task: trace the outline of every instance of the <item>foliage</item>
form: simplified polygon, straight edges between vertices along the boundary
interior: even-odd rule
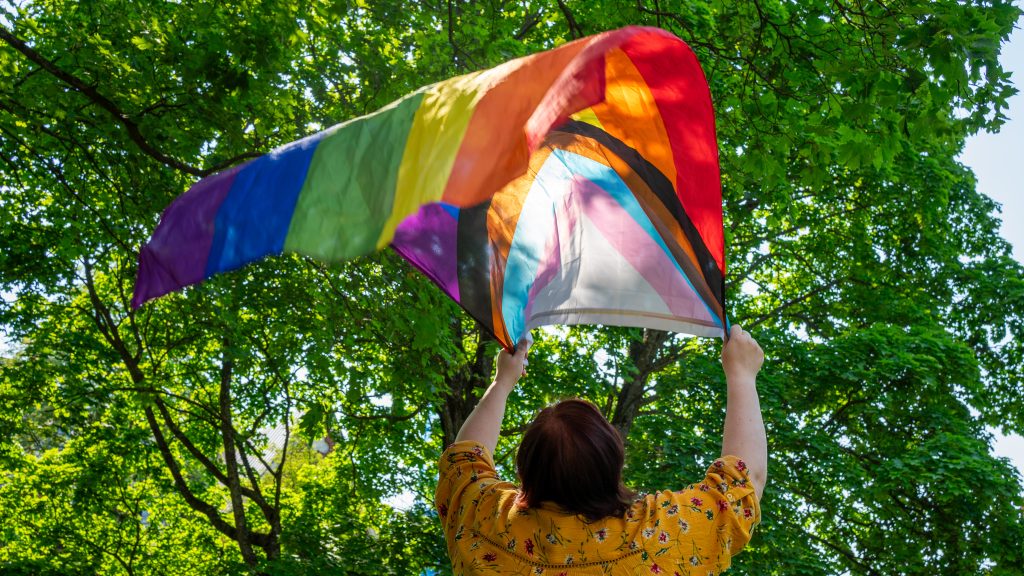
[[[988,426],[1024,433],[1024,272],[998,234],[997,205],[977,192],[972,174],[954,160],[967,134],[1000,127],[1013,89],[998,52],[1021,11],[1006,1],[802,2],[694,0],[479,3],[251,0],[230,2],[90,1],[0,2],[0,325],[8,341],[0,368],[0,572],[16,574],[416,573],[448,569],[431,499],[435,457],[452,438],[489,378],[495,346],[431,285],[390,253],[335,267],[288,255],[252,266],[131,311],[128,306],[137,254],[167,203],[197,178],[329,125],[368,112],[424,84],[627,24],[661,25],[689,42],[705,67],[717,109],[727,224],[730,314],[760,339],[770,360],[759,382],[772,459],[762,526],[734,571],[762,574],[1021,574],[1024,563],[1024,487],[1009,463],[990,456]],[[531,354],[530,375],[512,396],[497,459],[509,478],[517,436],[538,407],[560,396],[586,396],[601,406],[629,440],[628,481],[645,490],[689,483],[717,454],[725,402],[716,343],[651,331],[573,326],[542,332]],[[325,458],[309,448],[325,436],[336,444]],[[398,510],[388,503],[411,494],[415,502]]]

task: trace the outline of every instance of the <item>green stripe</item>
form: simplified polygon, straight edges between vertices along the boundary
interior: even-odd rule
[[[410,128],[424,94],[420,91],[369,116],[361,117],[337,127],[320,141],[315,151],[294,211],[284,246],[285,252],[296,252],[329,261],[345,260],[375,252],[378,238],[392,211],[398,173]]]

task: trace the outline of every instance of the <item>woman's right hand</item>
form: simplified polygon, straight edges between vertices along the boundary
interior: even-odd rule
[[[503,349],[499,353],[496,362],[496,373],[494,382],[511,389],[525,372],[525,367],[527,363],[526,357],[532,340],[522,339],[517,345],[515,354],[510,354]]]

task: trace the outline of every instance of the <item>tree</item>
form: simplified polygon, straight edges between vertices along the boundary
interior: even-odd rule
[[[972,175],[954,159],[968,133],[998,129],[1012,86],[998,63],[999,46],[1021,14],[1011,3],[907,0],[903,3],[720,1],[463,3],[327,2],[189,3],[52,1],[1,4],[0,43],[0,324],[13,343],[0,373],[0,500],[10,513],[0,520],[0,567],[25,573],[408,572],[447,566],[430,503],[434,459],[455,434],[489,379],[495,347],[464,314],[391,253],[334,267],[291,256],[261,263],[149,304],[135,313],[128,308],[137,250],[151,232],[161,209],[198,178],[325,126],[364,114],[424,84],[618,26],[639,23],[666,27],[691,44],[705,67],[716,105],[726,205],[730,312],[734,320],[756,329],[771,362],[760,382],[773,459],[761,530],[735,570],[774,574],[1021,573],[1024,488],[1008,463],[991,457],[986,425],[1024,433],[1024,274],[997,233],[996,205],[976,192]],[[654,331],[577,327],[544,332],[532,352],[530,377],[513,397],[497,459],[507,471],[518,433],[537,407],[557,396],[578,395],[597,400],[629,442],[628,478],[638,488],[685,483],[717,454],[724,399],[714,343]],[[327,434],[337,443],[326,459],[309,454],[308,443]],[[400,512],[381,502],[402,492],[417,494],[418,504]]]

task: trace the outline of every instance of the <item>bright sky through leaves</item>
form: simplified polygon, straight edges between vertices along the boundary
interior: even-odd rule
[[[978,190],[1002,204],[1002,222],[1001,235],[1013,245],[1014,255],[1018,261],[1024,261],[1024,206],[1021,179],[1021,152],[1024,148],[1024,94],[1018,94],[1010,100],[1008,115],[1010,119],[998,134],[983,133],[969,139],[960,160],[973,169],[978,179]],[[1018,27],[1003,48],[1001,59],[1006,70],[1012,73],[1014,82],[1020,91],[1024,86],[1024,30]],[[1024,438],[1018,435],[1004,436],[997,433],[993,451],[996,455],[1010,458],[1024,476]]]

